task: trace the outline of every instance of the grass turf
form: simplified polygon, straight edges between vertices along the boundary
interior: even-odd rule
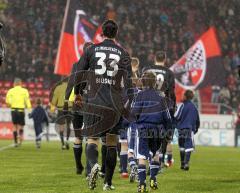
[[[84,176],[79,176],[75,174],[75,167],[72,149],[68,151],[61,151],[59,142],[44,142],[41,149],[36,149],[33,142],[26,142],[19,148],[9,148],[2,148],[12,143],[11,141],[2,140],[0,143],[0,193],[85,193],[89,192],[93,193],[102,192],[102,186],[103,180],[99,179],[97,188],[93,191],[88,190],[86,181]],[[175,161],[174,166],[166,170],[158,176],[159,188],[156,192],[167,193],[240,193],[240,149],[223,147],[197,147],[196,153],[192,155],[190,172],[184,172],[179,169],[179,157],[178,148],[174,145],[174,157]],[[127,179],[120,179],[117,166],[113,182],[116,188],[115,193],[126,193],[136,192],[138,183],[130,184]],[[85,156],[83,156],[83,161],[85,164]]]

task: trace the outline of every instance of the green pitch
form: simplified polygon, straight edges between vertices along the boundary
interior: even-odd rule
[[[11,144],[11,142],[2,140],[0,143],[0,193],[81,193],[90,192],[95,193],[102,192],[102,186],[103,180],[99,178],[97,190],[92,191],[88,190],[86,181],[84,176],[77,176],[75,173],[73,154],[72,150],[66,151],[61,151],[59,142],[44,142],[40,150],[35,149],[34,142],[26,142],[19,148],[7,147],[6,149],[2,148]],[[197,147],[196,152],[192,157],[190,171],[185,173],[179,169],[179,155],[177,147],[174,147],[174,155],[175,163],[173,167],[165,170],[158,178],[160,189],[155,192],[167,193],[240,193],[240,149],[233,148],[211,147]],[[116,188],[115,193],[129,193],[136,192],[137,183],[131,185],[127,179],[120,179],[120,174],[116,171],[113,182]],[[84,160],[85,163],[85,155]]]

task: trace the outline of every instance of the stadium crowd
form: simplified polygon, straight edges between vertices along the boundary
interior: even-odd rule
[[[154,54],[156,50],[167,50],[168,60],[168,64],[172,64],[179,59],[194,42],[208,27],[213,25],[217,27],[218,35],[222,50],[223,60],[227,75],[227,85],[223,88],[217,88],[215,91],[216,96],[214,102],[224,103],[237,109],[240,99],[240,80],[237,76],[237,66],[240,65],[240,32],[239,28],[240,16],[239,12],[240,4],[239,0],[204,0],[200,1],[162,0],[157,0],[140,1],[136,0],[126,1],[96,1],[90,0],[88,1],[81,1],[83,8],[88,14],[101,23],[106,17],[115,19],[119,24],[121,31],[118,38],[121,44],[125,46],[132,55],[139,58],[141,67],[151,64],[154,59]],[[10,1],[4,0],[0,7],[1,11],[1,20],[5,25],[5,36],[7,40],[7,58],[4,66],[0,72],[1,80],[12,80],[16,74],[26,81],[37,81],[36,77],[44,77],[44,87],[48,87],[50,82],[56,81],[58,77],[53,75],[54,61],[57,50],[66,1],[50,0],[52,1],[45,0],[37,1],[33,0],[17,1]]]

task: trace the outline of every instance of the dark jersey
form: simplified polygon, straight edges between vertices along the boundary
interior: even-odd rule
[[[132,85],[131,77],[132,73],[130,56],[125,49],[116,44],[113,40],[106,39],[101,43],[95,44],[88,49],[83,55],[81,60],[78,64],[77,71],[75,79],[75,86],[81,82],[86,81],[88,89],[87,97],[89,101],[93,104],[100,105],[104,107],[108,107],[113,108],[120,105],[121,106],[123,102],[121,96],[122,98],[122,89],[129,89],[128,95],[131,101],[132,97],[131,89]],[[83,88],[81,85],[79,89],[75,87],[75,94],[79,94]]]
[[[175,108],[176,103],[175,88],[175,80],[173,72],[169,69],[167,67],[155,65],[151,65],[143,69],[143,72],[149,71],[155,73],[157,77],[157,90],[158,90],[164,93],[167,98],[170,98],[173,104],[174,108]]]

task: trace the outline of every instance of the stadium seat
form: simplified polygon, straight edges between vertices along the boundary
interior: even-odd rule
[[[9,88],[12,87],[12,82],[8,81],[6,81],[5,83],[4,81],[4,86],[5,88]]]
[[[27,88],[31,88],[29,89],[34,88],[35,88],[35,83],[31,82],[27,84]]]
[[[42,89],[43,88],[43,84],[41,83],[37,83],[36,86],[38,89]]]

